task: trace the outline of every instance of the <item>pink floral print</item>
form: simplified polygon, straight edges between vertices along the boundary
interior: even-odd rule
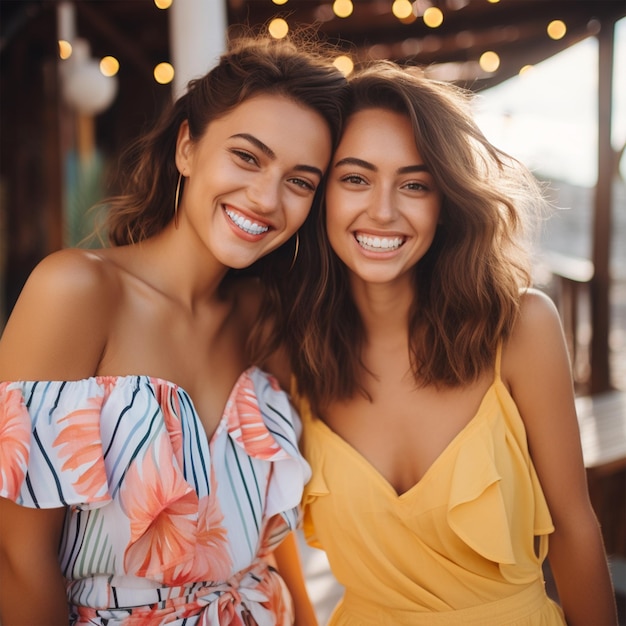
[[[68,382],[35,381],[0,383],[0,494],[28,507],[67,507],[66,523],[59,553],[61,568],[66,578],[72,625],[119,626],[170,624],[184,619],[187,626],[237,624],[248,626],[281,626],[292,623],[291,601],[280,576],[269,568],[264,558],[299,521],[298,503],[311,470],[298,452],[296,416],[285,393],[279,389],[275,380],[255,367],[243,373],[232,390],[218,431],[209,440],[186,392],[171,382],[146,376],[100,377]]]

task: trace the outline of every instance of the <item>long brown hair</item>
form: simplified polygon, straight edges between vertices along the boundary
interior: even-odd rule
[[[183,121],[188,120],[192,141],[200,140],[210,122],[221,117],[246,100],[261,93],[282,95],[319,113],[329,125],[334,146],[340,132],[347,80],[333,65],[332,47],[315,38],[312,30],[303,28],[281,41],[253,33],[232,39],[226,52],[221,56],[217,65],[202,77],[190,81],[186,92],[161,115],[154,128],[134,142],[123,155],[121,171],[123,176],[121,194],[103,201],[108,211],[104,225],[111,245],[122,245],[137,242],[159,233],[173,218],[178,173],[175,161],[175,152],[178,132]]]
[[[489,143],[472,118],[470,94],[450,84],[427,79],[418,69],[403,69],[391,62],[382,61],[360,71],[350,81],[350,103],[346,116],[364,109],[383,108],[406,115],[411,121],[417,148],[442,193],[441,221],[430,249],[413,269],[414,296],[409,319],[408,338],[411,369],[417,385],[459,386],[476,379],[493,361],[498,343],[509,335],[518,314],[521,290],[531,285],[530,263],[523,245],[529,206],[543,206],[541,191],[530,171]],[[300,391],[306,395],[317,412],[334,400],[348,399],[358,392],[366,393],[362,383],[364,370],[361,354],[366,332],[351,293],[347,269],[331,249],[326,231],[324,210],[301,231],[301,252],[287,289],[291,300],[282,331]]]

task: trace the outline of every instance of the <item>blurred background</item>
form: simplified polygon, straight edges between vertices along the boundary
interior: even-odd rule
[[[187,81],[207,71],[224,49],[227,35],[237,37],[249,26],[267,29],[277,39],[300,25],[314,25],[323,36],[343,49],[336,63],[348,74],[353,65],[371,58],[386,58],[421,67],[435,78],[454,82],[474,91],[477,120],[492,142],[525,162],[545,184],[555,209],[543,225],[535,249],[535,280],[558,304],[569,342],[577,394],[581,398],[626,391],[626,22],[625,0],[90,0],[60,1],[0,0],[0,332],[33,265],[49,253],[63,247],[79,245],[93,228],[94,214],[88,210],[98,199],[116,192],[116,166],[121,150],[153,121],[165,104],[184,91]],[[626,557],[626,508],[624,504],[626,454],[608,484],[596,488],[596,504],[607,520],[609,551]],[[626,439],[623,402],[616,410],[622,425],[617,438]],[[324,567],[321,563],[320,583],[332,597]],[[312,585],[318,575],[310,570]]]

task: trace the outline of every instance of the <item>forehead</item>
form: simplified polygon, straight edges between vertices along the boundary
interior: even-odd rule
[[[277,94],[259,94],[249,98],[209,124],[205,136],[210,142],[216,140],[220,141],[237,134],[251,134],[278,154],[285,151],[304,163],[319,159],[321,153],[330,152],[331,141],[330,128],[320,113],[283,95]]]
[[[323,117],[315,110],[286,96],[279,94],[271,94],[261,93],[248,98],[212,122],[213,126],[221,121],[222,125],[231,124],[245,124],[251,127],[262,127],[267,124],[272,128],[281,121],[285,124],[300,123],[305,122],[326,126],[327,124]]]
[[[419,151],[415,142],[413,127],[408,116],[391,110],[380,108],[369,108],[353,113],[347,120],[341,140],[337,150],[337,157],[350,156],[369,155],[373,158],[373,162],[384,160],[395,153],[412,161],[419,158]]]

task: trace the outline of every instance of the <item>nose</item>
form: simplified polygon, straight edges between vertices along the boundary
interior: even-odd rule
[[[260,213],[269,213],[276,210],[280,201],[281,180],[278,176],[270,172],[259,173],[247,187],[246,195],[249,201],[253,204],[253,208]]]
[[[385,186],[379,186],[372,195],[367,211],[367,215],[374,221],[383,224],[391,222],[395,219],[397,213],[395,196],[392,189]]]

